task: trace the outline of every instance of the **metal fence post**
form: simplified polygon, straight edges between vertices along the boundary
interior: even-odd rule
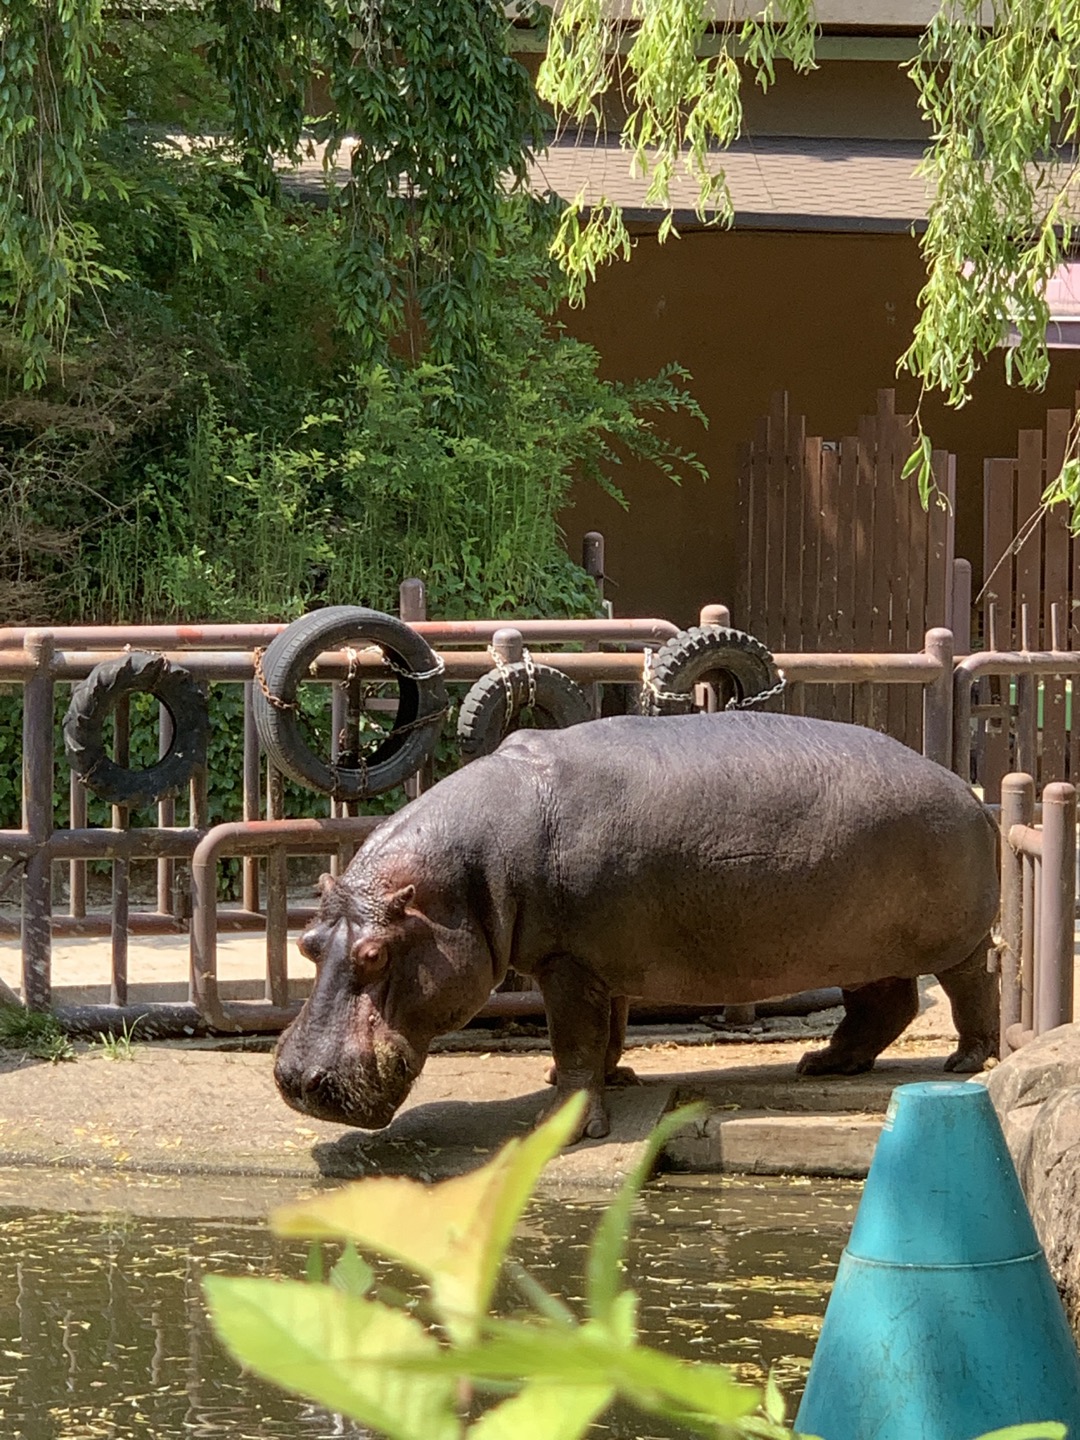
[[[28,1010],[47,1010],[51,1003],[51,860],[46,846],[52,832],[54,682],[52,668],[55,641],[48,631],[30,631],[25,638],[25,650],[35,667],[33,675],[25,681],[23,696],[23,827],[37,847],[27,860],[22,881],[22,999]]]
[[[1001,838],[1001,926],[1002,944],[1000,962],[1000,1053],[1003,1059],[1012,1048],[1006,1037],[1010,1028],[1021,1021],[1021,956],[1023,913],[1023,859],[1009,841],[1011,827],[1031,825],[1034,814],[1034,782],[1028,774],[1014,773],[1003,778],[1001,790],[1000,832]]]
[[[1073,1020],[1073,978],[1076,876],[1076,826],[1077,800],[1075,786],[1057,781],[1045,787],[1042,798],[1043,838],[1041,927],[1039,961],[1036,983],[1034,1028],[1037,1035]]]
[[[953,749],[953,669],[954,639],[952,631],[939,626],[927,632],[924,641],[924,652],[938,662],[940,670],[939,676],[923,688],[923,755],[948,768]]]
[[[413,624],[427,620],[427,602],[425,581],[414,576],[405,580],[399,585],[399,616],[404,623]],[[434,784],[434,761],[429,757],[416,773],[405,781],[404,788],[407,799],[412,800]]]

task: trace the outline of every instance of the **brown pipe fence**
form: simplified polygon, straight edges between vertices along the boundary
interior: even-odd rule
[[[262,765],[252,711],[255,646],[266,646],[282,626],[208,625],[0,629],[0,679],[23,685],[23,825],[0,833],[0,894],[22,870],[20,920],[0,916],[0,933],[21,935],[23,1000],[33,1009],[52,1009],[74,1030],[114,1028],[143,1015],[141,1034],[175,1033],[201,1027],[232,1032],[279,1029],[296,1010],[286,977],[287,932],[310,919],[314,907],[288,905],[287,857],[325,854],[339,870],[380,818],[347,813],[347,806],[329,801],[327,818],[285,818],[280,775]],[[155,825],[132,827],[124,809],[114,808],[109,826],[88,826],[84,786],[72,777],[68,828],[53,828],[55,687],[80,680],[102,661],[140,645],[173,656],[200,680],[244,686],[242,814],[222,825],[208,825],[207,775],[195,774],[179,824],[177,801],[160,802]],[[911,653],[780,653],[774,658],[789,681],[809,686],[862,683],[905,688],[921,698],[923,752],[970,778],[974,687],[983,676],[1080,675],[1080,652],[981,654],[954,660],[952,632],[937,627],[926,634],[922,651]],[[492,668],[491,647],[511,659],[523,643],[544,649],[542,660],[593,689],[595,705],[604,685],[641,683],[644,655],[677,633],[676,626],[658,619],[426,622],[420,581],[402,585],[402,616],[439,649],[448,683],[469,683]],[[128,937],[190,931],[191,959],[188,1004],[128,1003]],[[108,1004],[54,1006],[51,971],[52,938],[71,935],[106,935],[111,941],[111,984]],[[217,978],[217,935],[232,930],[263,931],[268,946],[262,999],[224,1000]],[[344,652],[319,656],[314,677],[332,686],[335,738],[345,720],[346,678],[393,679],[378,650],[365,650],[352,662]],[[95,860],[112,862],[110,912],[90,913],[86,865]],[[156,862],[156,906],[141,910],[131,905],[131,866],[146,861]],[[240,906],[218,904],[217,865],[225,856],[243,859]],[[1033,911],[1020,906],[1015,955],[1059,953],[1032,939]],[[1024,697],[1016,710],[1018,756],[1033,754],[1031,701]],[[66,914],[53,914],[52,867],[60,861],[68,865],[69,895]],[[1051,872],[1062,895],[1062,853],[1052,848],[1016,862]],[[1022,1001],[1015,1015],[1008,1009],[1013,1045],[1021,1031],[1037,1031],[1036,1009],[1025,1013]],[[116,758],[126,758],[127,716],[122,706],[117,713]],[[1012,817],[1022,849],[1047,845],[1025,834],[1031,819]],[[1038,990],[1037,967],[1027,983],[1021,957],[1017,994]],[[716,605],[702,612],[702,623],[725,623],[728,612]],[[161,709],[159,742],[163,754],[170,743],[168,711]],[[1038,993],[1061,995],[1060,966]],[[406,782],[406,794],[415,795],[426,781],[422,773]],[[1041,900],[1039,924],[1046,924],[1047,904]],[[189,867],[191,887],[179,882]]]
[[[1077,794],[1073,785],[1057,781],[1043,789],[1040,823],[1036,823],[1035,784],[1030,774],[1012,773],[1002,781],[1001,822],[1001,1055],[1006,1055],[1041,1034],[1073,1020],[1076,889],[1076,840]]]

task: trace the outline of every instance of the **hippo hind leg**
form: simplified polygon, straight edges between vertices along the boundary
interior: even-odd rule
[[[631,1067],[619,1065],[619,1061],[625,1047],[625,1039],[629,1008],[629,998],[624,996],[613,997],[611,1004],[609,1037],[605,1060],[605,1086],[620,1086],[635,1085],[639,1083],[637,1075]]]
[[[982,1070],[987,1059],[997,1054],[999,1043],[999,994],[998,977],[988,969],[987,956],[992,941],[988,935],[960,965],[941,972],[936,976],[950,1002],[954,1022],[958,1035],[957,1049],[945,1061],[945,1069],[959,1073],[975,1073]]]
[[[846,1014],[824,1049],[807,1052],[798,1063],[797,1073],[801,1075],[856,1074],[871,1070],[877,1055],[897,1038],[918,1013],[918,988],[916,979],[889,978],[852,989],[841,990]]]
[[[608,1043],[605,1055],[605,1067],[604,1082],[606,1086],[626,1086],[640,1083],[634,1069],[618,1064],[625,1047],[625,1037],[629,1008],[629,997],[619,996],[611,999]],[[556,1085],[558,1081],[557,1068],[553,1063],[549,1068],[545,1077],[548,1084]]]

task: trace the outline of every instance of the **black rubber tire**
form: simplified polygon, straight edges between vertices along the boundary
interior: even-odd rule
[[[720,626],[701,626],[682,631],[672,637],[652,658],[651,677],[657,695],[651,688],[642,692],[650,715],[686,714],[693,710],[693,686],[708,675],[720,673],[728,678],[733,694],[730,698],[745,704],[773,689],[779,683],[780,677],[771,653],[764,644],[748,633]]]
[[[434,750],[447,709],[446,691],[440,675],[429,674],[439,668],[438,658],[421,635],[397,618],[365,607],[335,606],[311,612],[289,625],[270,644],[262,658],[262,675],[269,692],[289,706],[295,702],[299,684],[318,654],[347,645],[359,647],[377,646],[395,665],[424,679],[398,674],[399,705],[393,726],[362,767],[333,767],[310,750],[300,732],[296,709],[274,707],[256,682],[254,697],[254,718],[262,746],[275,767],[304,786],[341,800],[360,800],[396,787],[418,770]]]
[[[195,771],[206,764],[209,729],[207,698],[187,669],[170,663],[164,656],[133,652],[97,665],[83,682],[75,686],[63,723],[64,748],[69,765],[95,795],[111,804],[139,810],[178,793],[187,785]],[[122,697],[141,692],[155,696],[171,715],[175,734],[167,754],[151,767],[138,770],[119,765],[106,751],[103,735],[104,721]]]
[[[529,708],[532,721],[530,729],[561,729],[590,720],[592,713],[587,696],[577,684],[559,670],[540,663],[533,663],[534,704],[528,708],[529,692],[528,668],[523,661],[506,665],[506,680],[498,669],[490,670],[472,686],[461,704],[457,728],[457,738],[464,763],[493,752],[507,735],[517,728],[523,711]],[[507,680],[510,688],[508,705]]]

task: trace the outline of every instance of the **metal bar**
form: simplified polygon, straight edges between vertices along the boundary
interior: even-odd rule
[[[1016,766],[1018,770],[1035,776],[1037,785],[1039,776],[1038,749],[1038,689],[1035,676],[1030,672],[1018,674],[1016,681],[1016,716],[1015,720]]]
[[[149,1002],[121,1007],[106,1004],[62,1005],[54,1007],[53,1013],[68,1034],[79,1036],[96,1036],[102,1033],[122,1034],[126,1032],[141,1041],[178,1036],[192,1036],[206,1033],[206,1027],[194,1006],[161,1002]]]
[[[23,827],[37,847],[27,858],[22,881],[22,999],[29,1010],[48,1010],[51,999],[51,861],[45,846],[52,832],[54,676],[51,669],[54,651],[52,635],[44,630],[26,635],[26,650],[35,667],[23,690]]]
[[[1023,860],[1012,840],[1013,832],[1029,827],[1034,817],[1034,781],[1029,775],[1012,773],[1002,781],[1000,822],[1001,890],[1001,925],[1002,945],[1000,957],[1000,1057],[1005,1058],[1011,1047],[1008,1037],[1009,1029],[1021,1021],[1021,962],[1023,911]]]
[[[776,660],[793,679],[816,683],[850,683],[868,679],[877,684],[929,683],[938,673],[938,662],[923,653],[836,653],[777,653]],[[581,682],[640,683],[642,660],[640,653],[547,652],[542,655],[542,660]],[[166,658],[187,668],[197,678],[208,681],[247,681],[253,677],[253,661],[250,652],[166,652]],[[490,669],[490,657],[486,651],[441,651],[447,681],[472,682]],[[84,678],[95,665],[115,656],[115,652],[67,652],[57,652],[53,674],[66,680]],[[350,661],[344,651],[320,655],[312,666],[314,678],[324,682],[348,678]],[[393,673],[379,652],[369,648],[360,652],[353,672],[365,679],[393,681]],[[1080,654],[1071,657],[1072,667],[1080,671]],[[1068,670],[1070,666],[1058,663],[1058,670]],[[0,673],[5,658],[0,652]],[[1050,664],[1045,671],[1055,673]],[[523,631],[526,643],[531,637]]]
[[[77,918],[86,915],[87,868],[85,861],[74,859],[69,862],[69,914]],[[84,829],[87,824],[87,792],[80,776],[72,769],[69,782],[69,821],[71,829]]]
[[[1033,1028],[1033,998],[1036,930],[1035,917],[1036,898],[1035,875],[1035,858],[1029,851],[1022,851],[1022,892],[1023,924],[1021,938],[1020,986],[1021,990],[1021,1026],[1025,1031]]]
[[[266,863],[266,974],[264,994],[267,1001],[278,1007],[287,1003],[287,959],[288,949],[287,926],[287,853],[279,846],[271,850]],[[269,821],[281,821],[284,817],[284,776],[267,760],[267,809]]]
[[[117,854],[112,863],[111,906],[111,958],[110,1003],[118,1007],[126,1006],[128,997],[127,963],[128,959],[128,929],[130,890],[130,862],[125,854]],[[120,768],[126,768],[129,762],[130,716],[129,696],[123,695],[118,700],[114,709],[114,756]],[[112,809],[113,828],[122,831],[129,829],[129,811],[127,807],[114,805]]]
[[[984,675],[1006,676],[1028,673],[1034,675],[1074,674],[1080,673],[1080,651],[1005,651],[987,650],[968,655],[957,662],[957,669],[974,678]]]
[[[161,857],[157,863],[157,897],[158,911],[173,914],[175,906],[175,862],[167,857]],[[175,731],[172,716],[166,706],[159,704],[159,757],[164,758],[172,746]],[[169,797],[158,802],[158,827],[164,829],[175,828],[175,798]]]
[[[45,845],[51,861],[79,859],[112,859],[119,855],[134,860],[153,860],[164,856],[175,859],[188,859],[205,831],[188,828],[175,828],[167,831],[157,827],[145,827],[123,830],[107,827],[79,830],[56,830]],[[0,841],[0,854],[10,853]]]
[[[246,822],[260,818],[260,761],[259,742],[254,716],[254,681],[244,683],[243,698],[242,817]],[[259,911],[259,869],[257,857],[245,857],[242,863],[242,891],[244,908],[252,912]]]
[[[93,913],[79,918],[61,914],[53,916],[51,930],[52,938],[89,937],[108,937],[111,933],[111,913]],[[188,932],[188,922],[174,915],[161,914],[154,911],[134,911],[129,918],[129,934],[134,935],[182,935]],[[218,911],[219,933],[265,932],[265,914],[236,908]],[[292,930],[305,928],[318,912],[314,906],[289,906],[287,913],[288,928]],[[0,936],[17,936],[20,932],[19,921],[0,916]]]
[[[1043,838],[1041,931],[1034,1028],[1038,1035],[1072,1022],[1076,878],[1076,788],[1070,784],[1056,781],[1043,790]]]
[[[222,1002],[218,993],[217,972],[217,863],[222,856],[267,853],[279,848],[290,853],[328,853],[343,839],[361,844],[385,817],[362,816],[339,819],[317,818],[279,821],[233,822],[215,827],[203,838],[192,859],[193,914],[191,924],[191,971],[194,1002],[209,1027],[226,1033],[277,1028],[293,1017],[295,1007],[282,1008],[266,1002]]]
[[[934,680],[925,686],[923,693],[923,755],[948,768],[952,749],[953,655],[954,638],[950,630],[938,627],[927,632],[924,642],[924,652],[938,663],[941,671]]]
[[[287,627],[282,624],[211,624],[170,626],[158,625],[55,627],[50,631],[57,648],[88,650],[150,649],[156,651],[249,649],[266,646]],[[486,641],[502,623],[515,623],[532,642],[567,640],[580,641],[591,639],[619,642],[661,643],[678,633],[679,627],[664,619],[651,617],[627,619],[428,620],[420,618],[407,622],[432,644],[463,644]],[[26,649],[26,637],[37,632],[24,627],[0,628],[0,651],[11,652]]]

